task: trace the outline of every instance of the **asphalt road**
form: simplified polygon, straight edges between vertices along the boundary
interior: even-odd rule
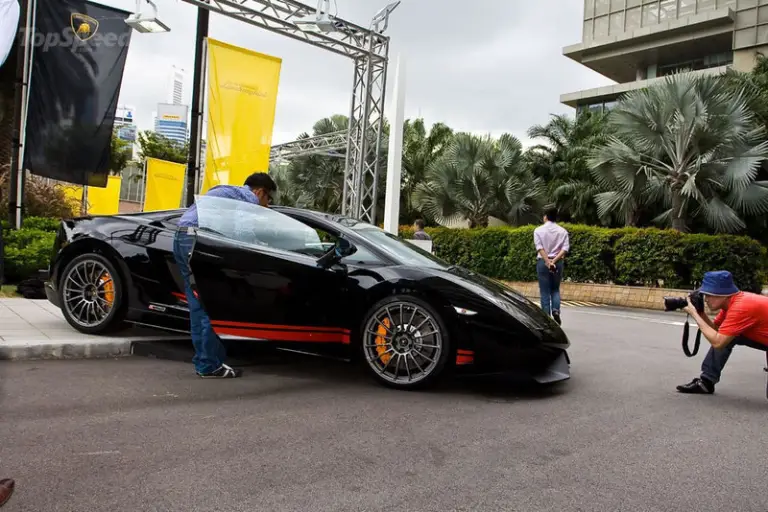
[[[695,376],[706,348],[694,359],[685,358],[679,346],[681,326],[664,323],[681,320],[680,316],[595,309],[567,309],[563,319],[572,341],[572,379],[565,385],[543,390],[514,387],[498,382],[454,382],[432,392],[406,393],[385,389],[341,363],[283,357],[248,367],[244,379],[214,382],[195,379],[188,363],[142,358],[102,361],[1,362],[2,398],[0,405],[0,477],[15,477],[18,491],[2,512],[25,511],[393,511],[629,511],[768,510],[768,481],[764,355],[748,349],[735,350],[716,396],[679,396],[673,387]]]

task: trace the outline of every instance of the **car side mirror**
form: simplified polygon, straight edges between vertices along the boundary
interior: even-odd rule
[[[329,268],[340,261],[340,260],[357,252],[357,248],[347,240],[343,238],[339,238],[331,249],[324,254],[318,261],[318,266],[325,268]]]

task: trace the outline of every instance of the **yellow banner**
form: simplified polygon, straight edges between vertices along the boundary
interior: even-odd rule
[[[82,201],[84,189],[83,186],[74,184],[62,184],[57,185],[62,190],[67,204],[70,208],[74,216],[79,216],[84,214]]]
[[[151,211],[168,210],[180,208],[183,191],[186,165],[153,158],[147,158],[145,198],[143,211]]]
[[[88,214],[95,215],[114,215],[119,213],[119,208],[121,184],[121,176],[109,176],[108,182],[106,188],[94,187],[87,187],[87,198]]]
[[[270,152],[282,59],[244,49],[208,38],[208,119],[205,175],[200,193],[206,193],[211,187],[221,184],[242,185],[247,177],[254,172],[268,172]]]

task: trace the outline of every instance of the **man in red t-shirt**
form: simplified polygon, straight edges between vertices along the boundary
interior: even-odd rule
[[[703,362],[701,376],[684,385],[678,386],[677,390],[684,393],[712,394],[734,346],[741,345],[768,352],[768,297],[752,293],[740,291],[735,285],[731,274],[726,271],[706,272],[700,290],[708,307],[712,310],[720,310],[713,322],[704,312],[700,313],[689,303],[685,310],[696,321],[703,336],[712,345]]]

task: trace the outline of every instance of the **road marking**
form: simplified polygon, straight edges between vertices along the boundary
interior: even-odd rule
[[[83,455],[94,456],[101,455],[105,455],[120,454],[120,451],[114,450],[112,451],[102,451],[90,452],[80,453]]]
[[[663,320],[651,317],[604,312],[599,312],[592,310],[583,310],[575,309],[573,312],[592,315],[615,317],[625,319],[631,319],[667,325],[680,326],[684,326],[685,322],[681,321]],[[696,327],[696,324],[689,321],[689,325]]]

